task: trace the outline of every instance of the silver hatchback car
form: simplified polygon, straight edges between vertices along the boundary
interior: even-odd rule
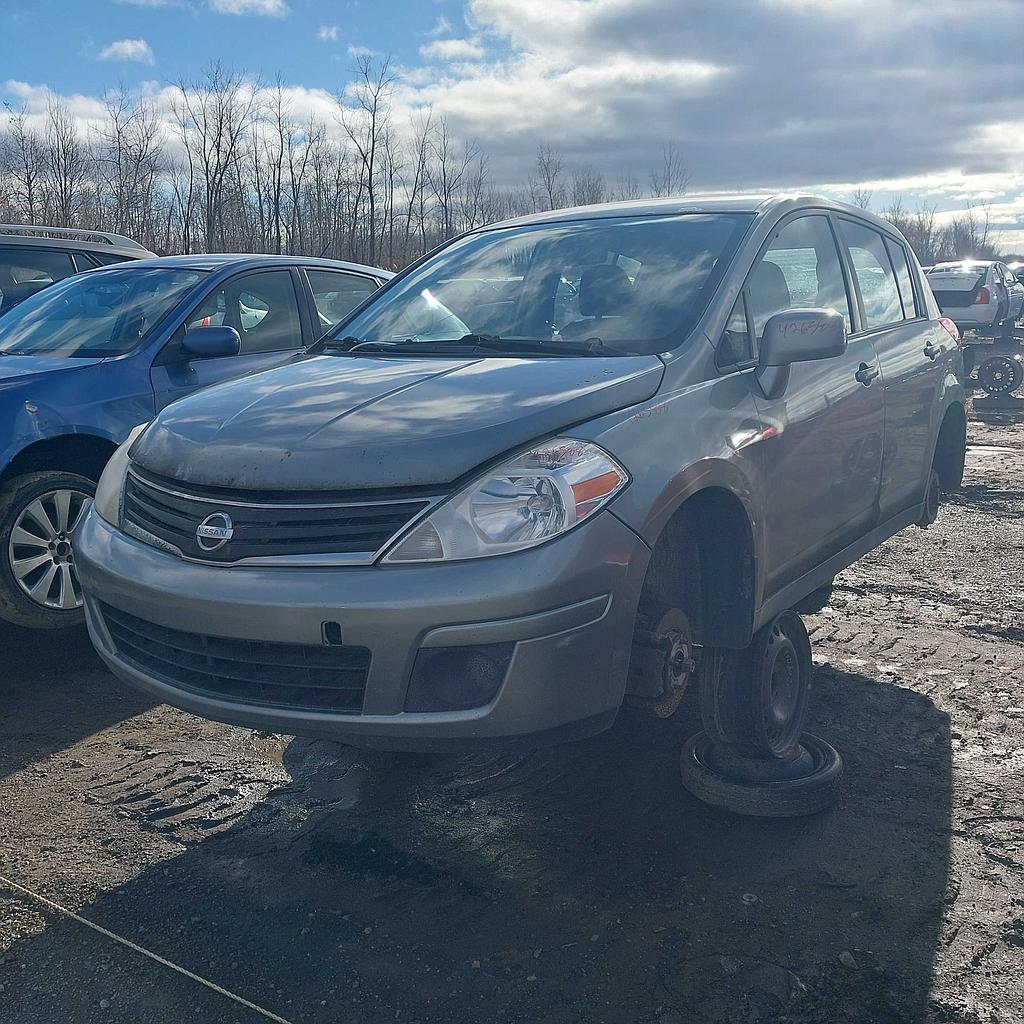
[[[186,397],[139,429],[110,462],[76,546],[92,639],[114,673],[169,703],[220,721],[381,747],[433,749],[526,737],[563,738],[607,728],[625,702],[668,715],[692,678],[719,679],[789,609],[819,605],[835,574],[905,526],[934,519],[941,489],[957,487],[963,471],[966,423],[958,333],[940,314],[907,241],[891,225],[858,209],[805,195],[644,201],[546,213],[469,232],[421,259],[356,309],[308,358]],[[795,710],[770,693],[745,697],[779,727]],[[789,640],[774,634],[756,649],[776,658]]]

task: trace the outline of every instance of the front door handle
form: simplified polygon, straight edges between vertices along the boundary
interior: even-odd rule
[[[940,346],[929,342],[924,349],[924,353],[929,359],[934,360],[941,354],[942,350]]]
[[[881,371],[877,364],[873,364],[861,363],[859,368],[855,375],[856,380],[864,386],[869,386],[874,379],[879,376]]]

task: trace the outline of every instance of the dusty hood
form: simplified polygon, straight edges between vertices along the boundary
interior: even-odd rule
[[[402,358],[319,356],[221,385],[179,401],[165,410],[132,450],[132,459],[155,474],[203,485],[256,490],[300,490],[373,488],[449,483],[503,452],[561,428],[646,400],[657,391],[664,367],[658,357],[513,359],[485,358]]]

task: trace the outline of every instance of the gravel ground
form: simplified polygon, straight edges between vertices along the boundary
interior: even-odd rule
[[[693,710],[666,724],[629,720],[594,740],[527,756],[436,758],[374,754],[211,724],[149,701],[110,678],[81,634],[58,637],[0,631],[0,1020],[7,1024],[252,1023],[274,1015],[288,1022],[779,1022],[1018,1022],[1024,1020],[1024,751],[1024,582],[1024,435],[1019,428],[974,426],[965,484],[930,531],[907,530],[841,576],[830,608],[810,619],[817,665],[810,726],[842,750],[847,771],[841,804],[807,821],[758,822],[707,809],[681,790],[676,762],[680,736],[693,727]],[[13,882],[248,1001],[249,1006],[50,909]]]

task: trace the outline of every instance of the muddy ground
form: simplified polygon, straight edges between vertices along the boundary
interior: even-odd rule
[[[678,784],[677,748],[693,717],[659,728],[626,720],[594,740],[529,756],[437,758],[368,754],[329,744],[267,736],[206,722],[149,701],[110,678],[82,636],[0,635],[0,1020],[6,1024],[257,1023],[267,1016],[43,906],[7,883],[16,882],[289,1022],[823,1022],[1018,1022],[1024,1020],[1024,581],[1024,428],[973,427],[966,484],[930,531],[907,530],[841,576],[830,609],[812,618],[816,665],[811,726],[842,750],[847,771],[841,804],[814,819],[774,823],[737,818],[699,805]]]

